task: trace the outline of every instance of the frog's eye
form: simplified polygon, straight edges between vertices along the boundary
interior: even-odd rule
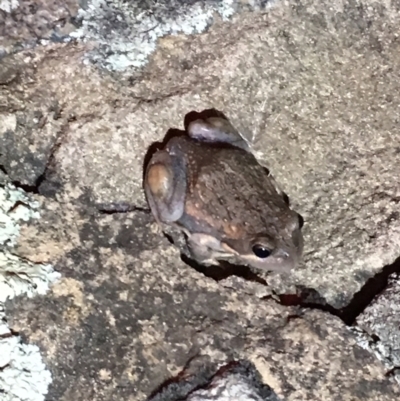
[[[263,245],[259,244],[257,244],[252,247],[252,249],[253,253],[259,258],[264,259],[270,256],[271,255],[271,251]]]

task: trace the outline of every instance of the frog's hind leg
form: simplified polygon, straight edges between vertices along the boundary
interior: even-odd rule
[[[152,212],[158,223],[172,223],[178,220],[182,215],[184,211],[186,192],[186,175],[184,161],[182,158],[171,156],[167,151],[159,151],[153,155],[147,166],[144,183],[145,194]]]
[[[218,143],[225,143],[249,151],[250,148],[247,142],[228,120],[220,117],[211,117],[205,120],[200,119],[191,122],[188,127],[188,133],[191,138],[205,142]]]

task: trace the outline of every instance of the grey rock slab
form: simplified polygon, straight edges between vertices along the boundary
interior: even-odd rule
[[[0,170],[0,185],[3,185],[8,183],[9,182],[9,178],[7,174],[1,169]]]
[[[400,367],[400,274],[392,274],[389,279],[388,285],[373,301],[363,312],[357,319],[356,324],[367,333],[371,340],[366,344],[368,348],[378,355],[380,359],[384,361],[389,370]]]
[[[253,364],[243,361],[235,361],[222,366],[215,373],[204,367],[185,375],[183,378],[177,378],[164,386],[151,397],[148,401],[227,401],[231,400],[254,401],[280,401],[270,387],[262,382],[261,376]]]
[[[71,23],[71,18],[77,14],[79,5],[77,0],[17,0],[3,0],[0,4],[0,57],[8,53],[19,51],[27,47],[30,48],[38,44],[45,44],[50,41],[61,41],[63,37],[67,35],[76,28]]]
[[[22,294],[28,297],[33,297],[38,294],[45,294],[53,282],[61,275],[53,270],[51,264],[35,263],[13,252],[19,236],[21,227],[20,223],[40,219],[39,204],[33,197],[27,195],[23,190],[9,183],[5,185],[0,185],[0,400],[5,401],[38,401],[43,399],[52,380],[51,375],[42,360],[39,349],[36,345],[24,343],[18,334],[9,329],[5,313],[4,302]]]
[[[94,196],[103,200],[124,200],[143,206],[144,200],[141,188],[143,157],[150,143],[161,139],[170,127],[182,128],[184,115],[191,110],[201,110],[212,106],[226,113],[253,144],[260,161],[268,166],[306,221],[304,264],[288,278],[277,275],[268,277],[268,281],[277,293],[296,293],[299,288],[313,288],[323,301],[339,309],[347,306],[366,281],[398,256],[400,230],[397,217],[399,193],[398,186],[391,185],[400,174],[398,143],[400,138],[398,125],[399,71],[398,42],[395,36],[398,12],[395,7],[367,1],[334,6],[329,2],[310,2],[303,3],[280,3],[263,14],[243,14],[231,23],[214,24],[207,33],[193,37],[170,36],[162,39],[143,75],[130,86],[124,87],[124,93],[137,101],[136,107],[115,107],[109,102],[107,89],[97,92],[90,106],[96,117],[82,125],[78,120],[73,126],[67,146],[61,148],[56,157],[61,172],[75,182],[93,189]]]
[[[35,185],[43,173],[47,172],[41,192],[52,196],[63,191],[65,184],[69,189],[68,197],[72,194],[71,188],[75,188],[80,194],[85,187],[90,190],[96,202],[126,201],[135,205],[146,205],[141,189],[141,178],[144,154],[148,146],[159,138],[159,131],[165,132],[169,126],[167,118],[161,128],[155,123],[151,129],[143,125],[140,138],[131,128],[140,129],[140,121],[135,118],[135,112],[141,100],[132,96],[122,83],[117,82],[108,77],[101,76],[95,71],[80,64],[83,48],[76,45],[54,45],[38,48],[33,52],[23,52],[7,57],[0,62],[0,67],[6,65],[5,69],[19,68],[18,78],[8,83],[0,94],[0,130],[0,163],[13,179],[27,185]],[[81,172],[86,179],[81,181]],[[71,171],[75,171],[77,175],[71,175]]]
[[[12,129],[2,140],[9,144],[7,169],[13,174],[12,163],[17,163],[16,173],[30,183],[43,170],[45,155],[51,154],[57,180],[48,191],[71,198],[88,193],[88,203],[123,201],[142,207],[146,206],[142,188],[142,168],[146,151],[153,142],[161,139],[170,127],[182,128],[184,115],[190,111],[214,107],[225,112],[252,142],[260,161],[268,166],[306,221],[304,264],[289,277],[271,275],[266,279],[276,293],[294,293],[300,288],[313,288],[323,301],[337,308],[345,307],[368,279],[397,258],[400,239],[398,217],[399,188],[394,185],[400,172],[398,113],[399,83],[399,45],[395,35],[399,13],[395,5],[371,1],[350,2],[342,5],[308,0],[302,3],[280,2],[265,13],[242,13],[229,22],[215,23],[206,33],[195,36],[171,35],[159,40],[158,47],[140,76],[126,81],[124,74],[110,76],[82,63],[87,44],[52,45],[15,56],[23,71],[35,66],[34,70],[9,83],[6,89],[14,95],[6,103],[24,107],[29,104],[23,93],[47,105],[56,100],[62,112],[54,130],[50,114],[49,133],[43,128],[24,129],[18,138],[18,131]],[[29,160],[27,146],[21,150],[24,138],[34,132],[33,140],[47,141],[45,147],[32,153],[44,162],[35,174],[26,173],[34,164]],[[34,112],[30,108],[22,114],[30,124]],[[54,137],[54,132],[62,132],[63,137]],[[52,113],[45,108],[42,112],[45,116]],[[14,110],[8,106],[6,113]]]
[[[222,20],[227,21],[238,13],[248,10],[261,10],[269,7],[272,2],[267,0],[253,0],[249,1],[233,0],[194,0],[190,1],[172,0],[167,0],[131,2],[123,2],[111,0],[90,0],[79,10],[78,19],[81,26],[71,36],[81,41],[90,41],[95,44],[93,49],[85,53],[85,59],[100,67],[110,71],[127,72],[135,75],[141,68],[147,64],[149,56],[154,52],[157,46],[157,40],[165,36],[183,34],[187,35],[203,33],[215,23]]]
[[[396,35],[399,17],[397,5],[364,0],[338,4],[309,1],[299,3],[279,2],[266,13],[246,13],[235,15],[231,22],[217,22],[201,35],[168,35],[159,39],[148,63],[138,74],[108,74],[84,62],[92,43],[50,43],[0,60],[0,170],[10,178],[56,198],[55,202],[38,197],[43,209],[41,221],[24,226],[14,253],[35,263],[52,263],[63,276],[48,296],[9,304],[8,317],[11,327],[28,341],[39,345],[54,378],[49,398],[68,401],[83,398],[97,400],[145,399],[165,381],[182,373],[190,359],[202,353],[216,366],[237,358],[252,361],[266,383],[281,397],[288,400],[393,400],[399,398],[399,390],[390,382],[381,363],[356,344],[356,336],[345,328],[341,321],[319,311],[305,311],[283,307],[270,299],[273,293],[292,293],[303,287],[317,291],[322,300],[338,308],[345,307],[368,279],[397,258],[400,239],[398,205],[399,147],[398,111],[399,87],[399,45]],[[95,204],[122,201],[145,208],[146,204],[141,187],[143,161],[148,147],[173,127],[182,128],[184,115],[192,110],[200,111],[211,106],[223,111],[252,143],[260,161],[268,167],[306,220],[304,264],[289,277],[265,276],[271,290],[229,279],[219,284],[180,262],[179,253],[165,241],[146,211],[115,215],[99,214]]]
[[[246,360],[252,362],[266,384],[282,399],[307,401],[316,399],[390,401],[400,396],[400,389],[385,377],[385,370],[378,360],[356,344],[356,338],[338,319],[319,311],[302,311],[296,308],[285,307],[269,299],[261,300],[244,288],[233,290],[205,277],[179,260],[178,253],[160,235],[150,216],[142,211],[125,214],[101,214],[81,204],[63,204],[38,197],[41,207],[41,219],[21,227],[21,234],[13,251],[28,260],[38,258],[43,262],[51,261],[62,277],[45,296],[30,299],[20,298],[8,303],[6,312],[10,328],[21,335],[24,341],[38,345],[54,379],[47,397],[63,401],[79,399],[106,400],[144,400],[172,378],[184,375],[191,360],[202,358],[211,366],[220,366],[234,360]],[[190,370],[192,375],[197,371],[196,366]]]
[[[49,87],[48,89],[44,81],[39,90],[31,87],[32,79],[36,72],[35,65],[35,58],[28,55],[24,59],[9,57],[0,60],[0,80],[2,87],[0,98],[0,163],[2,172],[7,174],[10,180],[32,187],[36,186],[40,178],[51,164],[53,152],[57,149],[58,141],[62,138],[64,122],[60,117],[60,104]]]

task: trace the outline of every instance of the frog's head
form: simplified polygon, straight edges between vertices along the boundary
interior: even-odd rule
[[[241,264],[267,271],[288,272],[297,266],[301,257],[303,249],[303,236],[301,230],[303,223],[303,218],[297,212],[292,212],[285,225],[274,235],[267,232],[245,236],[239,239],[230,239],[224,238],[221,242],[221,244],[227,254],[231,254],[235,258],[236,264]]]

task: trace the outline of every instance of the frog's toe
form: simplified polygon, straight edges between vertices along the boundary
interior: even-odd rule
[[[190,123],[188,127],[188,133],[191,138],[201,141],[208,142],[217,142],[224,143],[247,150],[249,150],[249,146],[245,140],[229,121],[223,118],[213,117],[206,120],[196,120]]]

